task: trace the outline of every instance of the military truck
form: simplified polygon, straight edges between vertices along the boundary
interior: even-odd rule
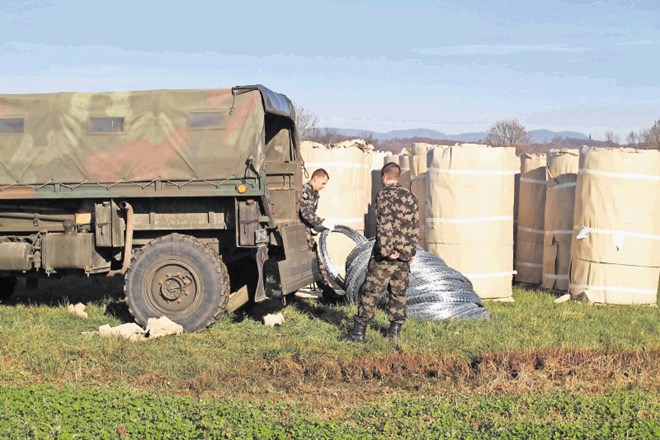
[[[236,309],[251,299],[259,302],[267,297],[264,285],[264,262],[273,262],[284,296],[318,279],[316,257],[308,248],[303,225],[297,216],[297,203],[302,184],[302,167],[292,103],[286,96],[259,85],[209,90],[162,90],[97,93],[55,93],[0,96],[0,295],[5,298],[12,294],[19,276],[31,284],[43,277],[77,274],[91,276],[123,276],[126,301],[135,321],[144,326],[149,318],[165,316],[182,325],[186,331],[201,331],[213,323],[223,311]]]

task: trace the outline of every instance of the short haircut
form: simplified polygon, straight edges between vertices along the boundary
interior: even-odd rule
[[[399,178],[401,173],[401,169],[399,165],[393,162],[388,162],[390,163],[385,164],[381,170],[381,177],[387,177],[393,179],[399,180]]]
[[[325,169],[321,168],[319,168],[314,171],[311,176],[311,179],[314,179],[318,177],[324,177],[328,179],[330,179],[329,175]]]

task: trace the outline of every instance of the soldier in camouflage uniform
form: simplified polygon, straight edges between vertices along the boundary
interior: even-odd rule
[[[310,250],[314,250],[315,244],[313,237],[313,231],[318,233],[326,229],[334,230],[334,226],[330,221],[320,218],[316,213],[320,196],[319,191],[323,189],[329,180],[329,175],[324,169],[320,168],[313,172],[310,179],[303,187],[299,202],[299,216],[306,228],[307,239]]]
[[[387,289],[389,294],[387,310],[390,322],[388,337],[395,340],[399,338],[400,330],[406,318],[406,299],[405,295],[409,282],[410,265],[415,254],[419,235],[419,225],[418,202],[416,196],[399,184],[401,169],[396,163],[388,163],[380,170],[383,187],[376,197],[377,230],[375,243],[368,266],[366,278],[361,288],[360,302],[353,329],[344,338],[350,340],[364,343],[365,328],[373,317],[383,292]]]
[[[335,226],[329,220],[320,218],[316,213],[320,196],[319,191],[323,189],[329,180],[329,176],[326,170],[319,168],[313,172],[310,179],[303,187],[299,202],[299,216],[302,222],[307,227],[305,228],[309,248],[312,252],[317,253],[317,249],[316,243],[313,237],[314,233],[319,233],[326,229],[333,230]],[[318,268],[322,279],[325,284],[328,284],[329,272],[317,254],[317,258]]]

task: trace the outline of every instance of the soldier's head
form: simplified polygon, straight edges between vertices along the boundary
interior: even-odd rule
[[[401,173],[401,169],[399,165],[393,162],[388,162],[381,170],[381,179],[383,184],[386,185],[396,183],[398,183]]]
[[[326,185],[329,180],[329,174],[323,168],[319,168],[313,172],[309,182],[315,191],[319,191],[323,189]]]

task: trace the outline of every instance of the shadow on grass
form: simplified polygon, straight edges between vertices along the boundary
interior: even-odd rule
[[[34,279],[19,278],[13,294],[1,303],[9,306],[18,304],[50,307],[55,308],[63,305],[81,303],[88,305],[93,304],[104,306],[107,314],[123,322],[134,322],[125,300],[123,288],[124,282],[123,277],[110,277],[100,276],[84,277],[73,275],[63,275],[57,277]],[[231,321],[238,323],[247,319],[262,322],[265,315],[281,313],[286,307],[293,307],[299,312],[329,323],[341,329],[345,329],[348,321],[353,322],[345,311],[322,298],[317,299],[299,298],[292,295],[288,295],[284,304],[281,298],[272,298],[260,303],[251,302],[235,311],[232,315]],[[384,333],[387,329],[383,327],[377,329]],[[378,324],[372,323],[372,327],[376,328]]]
[[[239,323],[247,320],[262,321],[264,316],[271,314],[276,314],[282,311],[285,307],[280,299],[268,299],[259,303],[250,302],[234,312],[232,318],[232,322]]]
[[[124,298],[123,286],[124,282],[123,277],[111,277],[100,276],[84,277],[72,275],[63,275],[58,277],[34,279],[19,278],[13,294],[2,302],[6,305],[27,305],[51,307],[60,307],[65,304],[73,304],[82,303],[86,305],[95,304],[101,306],[105,303],[106,313],[124,322],[134,322]]]
[[[344,323],[350,317],[341,309],[334,306],[323,299],[314,300],[308,299],[295,299],[291,305],[293,307],[302,313],[307,314],[315,318],[332,324],[339,328],[342,328]]]
[[[260,303],[250,303],[241,308],[234,313],[232,318],[232,322],[241,322],[247,319],[262,322],[265,316],[269,314],[276,314],[281,312],[287,308],[293,308],[299,312],[329,323],[341,329],[343,324],[348,318],[347,314],[339,308],[321,298],[317,299],[298,298],[293,295],[288,295],[284,303],[281,298],[271,298]]]
[[[529,284],[522,282],[513,282],[514,295],[516,294],[515,289],[518,288],[523,289],[533,294],[539,294],[550,295],[556,298],[558,298],[566,294],[566,291],[558,290],[553,290],[547,289],[539,285],[533,284]]]

